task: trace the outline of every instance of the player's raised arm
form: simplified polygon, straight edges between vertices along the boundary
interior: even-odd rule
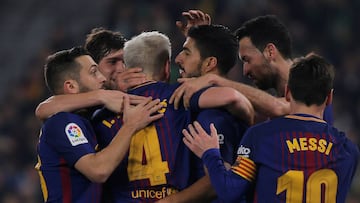
[[[183,17],[186,19],[186,23],[185,23],[181,21],[176,21],[176,25],[183,34],[185,36],[187,36],[188,31],[190,27],[198,25],[207,25],[211,24],[211,18],[209,14],[205,13],[200,10],[190,10],[186,12],[182,12]]]

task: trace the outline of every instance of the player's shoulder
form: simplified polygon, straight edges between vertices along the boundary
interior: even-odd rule
[[[158,82],[153,85],[155,86],[152,86],[152,90],[157,93],[153,94],[155,95],[162,100],[165,99],[169,99],[173,93],[180,85],[179,83],[167,84],[169,83],[162,82]]]
[[[82,128],[87,129],[89,126],[88,120],[76,114],[67,112],[60,112],[56,114],[55,114],[46,120],[43,125],[41,130],[42,134],[42,139],[46,139],[51,138],[52,141],[56,142],[56,137],[62,137],[63,133],[66,132],[76,129],[77,131],[81,131]]]
[[[252,134],[252,137],[260,137],[264,135],[266,136],[271,132],[273,132],[285,126],[284,119],[283,117],[277,117],[279,118],[275,118],[257,123],[249,127],[247,131],[247,134]]]
[[[80,116],[76,114],[68,112],[61,112],[57,113],[53,115],[46,120],[46,122],[55,122],[62,121],[70,119],[80,119]]]
[[[334,141],[335,139],[337,143],[344,145],[349,149],[355,152],[355,154],[357,154],[359,153],[359,147],[347,136],[345,132],[340,130],[337,128],[333,126],[329,126],[329,133]],[[358,156],[360,155],[356,155]]]
[[[345,132],[340,130],[333,126],[329,126],[329,128],[328,133],[329,133],[331,138],[331,142],[335,143],[335,146],[342,149],[340,150],[343,150],[347,152],[343,154],[345,154],[349,157],[352,157],[355,162],[358,162],[359,157],[360,159],[360,154],[359,147],[354,141],[347,136]]]
[[[167,95],[171,95],[176,89],[176,88],[180,86],[180,83],[175,83],[171,84],[163,82],[158,82],[155,82],[140,86],[137,87],[128,91],[129,94],[142,95],[146,96],[157,95],[157,96],[161,95],[165,96]]]
[[[268,127],[273,125],[277,125],[277,124],[282,122],[282,118],[280,116],[279,118],[275,118],[263,121],[256,123],[250,127],[252,128],[250,129],[254,129],[254,130]]]
[[[58,113],[57,113],[48,118],[44,123],[44,125],[45,127],[50,126],[54,128],[56,127],[60,127],[65,125],[68,123],[81,123],[85,121],[86,119],[74,113],[66,112],[60,112]]]
[[[171,84],[163,82],[157,82],[153,84],[153,89],[158,89],[158,90],[162,89],[163,90],[172,92],[182,84],[177,82],[175,83],[171,83]]]

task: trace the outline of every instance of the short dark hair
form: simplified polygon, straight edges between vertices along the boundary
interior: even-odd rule
[[[79,80],[79,74],[81,66],[75,59],[79,57],[85,55],[90,55],[83,47],[75,47],[70,49],[57,52],[47,57],[46,63],[44,67],[44,75],[46,84],[48,88],[52,94],[63,94],[63,84],[65,80],[70,79]]]
[[[245,37],[249,37],[256,48],[261,51],[265,48],[268,43],[273,43],[277,48],[284,58],[292,59],[292,44],[290,34],[285,25],[281,22],[279,20],[275,15],[264,15],[266,16],[261,16],[251,19],[247,21],[239,28],[235,31],[236,39],[240,40]]]
[[[211,57],[212,56],[217,58],[219,70],[222,74],[227,74],[232,67],[236,64],[238,57],[238,43],[235,37],[231,31],[227,27],[220,25],[201,25],[199,26],[191,27],[188,32],[188,36],[194,39],[196,47],[199,49],[201,58],[203,59],[207,57]]]
[[[123,49],[126,39],[120,32],[116,32],[104,29],[105,28],[95,28],[91,30],[91,32],[87,36],[84,47],[89,52],[96,63],[99,63],[99,61],[110,53],[110,51]]]
[[[294,99],[307,105],[308,106],[315,104],[320,105],[324,103],[326,98],[330,92],[333,88],[333,83],[335,75],[335,71],[333,66],[323,58],[315,54],[311,54],[307,56],[295,59],[295,61],[290,71],[288,85]]]

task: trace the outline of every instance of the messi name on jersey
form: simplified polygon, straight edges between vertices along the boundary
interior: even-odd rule
[[[317,138],[321,136],[317,136],[312,133],[304,133],[305,137],[295,138],[290,139],[286,140],[286,142],[288,149],[290,153],[294,153],[294,151],[317,151],[321,153],[325,153],[325,155],[329,155],[333,145],[333,143],[325,139],[320,138]]]

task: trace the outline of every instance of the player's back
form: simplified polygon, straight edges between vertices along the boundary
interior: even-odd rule
[[[357,161],[359,154],[357,147],[350,140],[345,137],[345,134],[332,127],[322,120],[308,115],[299,114],[282,117],[253,127],[242,144],[239,149],[244,155],[249,153],[250,159],[254,161],[257,167],[257,172],[254,202],[343,202],[350,187],[352,178],[356,169]]]
[[[130,146],[128,155],[109,179],[106,185],[106,190],[111,191],[114,199],[113,202],[152,202],[179,190],[183,189],[191,184],[203,174],[201,161],[195,157],[182,141],[182,129],[186,127],[192,120],[191,112],[186,110],[181,106],[177,111],[168,101],[173,92],[179,84],[171,85],[159,82],[155,82],[141,86],[127,92],[133,94],[158,98],[164,103],[165,107],[160,110],[164,113],[164,117],[150,125],[133,136]],[[113,136],[121,126],[121,116],[105,118],[101,123],[113,124],[107,128],[104,124],[100,127],[101,134],[109,133]]]

